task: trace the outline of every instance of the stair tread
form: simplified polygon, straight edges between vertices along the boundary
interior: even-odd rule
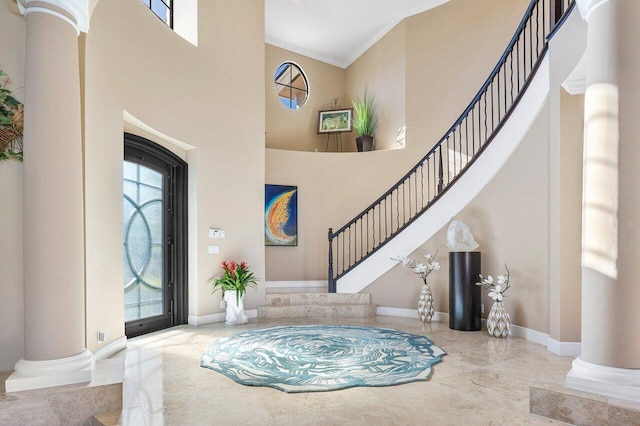
[[[258,307],[258,318],[282,318],[305,317],[359,317],[361,318],[375,316],[377,312],[377,305],[371,304],[332,304],[328,305],[299,305],[277,306],[266,306]]]

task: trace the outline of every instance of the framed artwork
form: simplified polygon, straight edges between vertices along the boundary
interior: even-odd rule
[[[265,184],[265,197],[264,220],[265,242],[265,246],[298,246],[297,223],[298,216],[297,207],[297,186],[273,185]]]
[[[348,109],[319,111],[318,134],[329,133],[352,132],[352,108]]]

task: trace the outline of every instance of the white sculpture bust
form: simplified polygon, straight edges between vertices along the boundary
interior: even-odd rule
[[[455,252],[474,251],[479,245],[475,240],[468,226],[461,221],[454,218],[447,229],[447,246],[451,251]]]

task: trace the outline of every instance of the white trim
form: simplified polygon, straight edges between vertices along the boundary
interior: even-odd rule
[[[215,314],[205,315],[200,316],[194,315],[188,315],[188,325],[198,326],[208,324],[216,323],[225,322],[226,317],[226,313],[219,313]],[[245,314],[250,318],[257,318],[257,309],[252,309],[248,310],[245,310]]]
[[[549,334],[517,325],[512,325],[510,333],[512,335],[547,347],[547,350],[559,356],[576,356],[580,354],[581,350],[581,342],[560,342],[550,338]],[[377,307],[377,315],[410,318],[418,319],[417,309],[386,307]],[[449,313],[443,312],[435,312],[433,320],[437,322],[449,322]]]
[[[93,354],[86,349],[76,355],[59,359],[36,361],[30,361],[23,358],[18,361],[15,366],[15,371],[5,382],[5,386],[6,392],[13,392],[79,383],[91,382],[92,378],[94,359]]]
[[[549,337],[546,345],[548,351],[557,355],[562,356],[567,356],[576,357],[581,354],[581,342],[561,342]]]
[[[75,30],[78,36],[80,34],[80,30],[75,22],[66,16],[56,11],[49,9],[40,7],[28,6],[27,7],[24,12],[25,16],[33,12],[37,12],[51,15],[61,19],[66,22],[70,24]]]
[[[526,340],[546,346],[549,338],[549,334],[545,333],[535,330],[520,326],[515,325],[511,325],[510,335],[522,338]]]
[[[323,280],[315,281],[310,280],[306,281],[269,281],[265,282],[265,288],[317,288],[319,287],[328,288],[328,284],[326,280],[322,281]]]
[[[640,402],[640,369],[626,369],[603,366],[590,363],[585,361],[580,358],[576,358],[572,364],[572,368],[566,378],[566,387],[574,389],[624,399]]]
[[[29,10],[52,14],[70,23],[75,27],[79,34],[80,31],[87,33],[89,28],[89,0],[25,0],[25,16],[29,11]],[[29,7],[30,2],[45,3],[60,8],[72,15],[76,22],[73,22],[57,12],[47,9],[39,7]]]
[[[398,308],[390,307],[377,307],[377,311],[376,314],[382,316],[390,316],[399,317],[419,319],[417,309]],[[432,320],[436,322],[449,322],[449,314],[444,312],[435,312]]]
[[[115,354],[127,348],[127,337],[124,335],[108,343],[99,349],[94,353],[94,359],[97,361],[109,358]]]
[[[591,15],[596,9],[605,4],[611,0],[576,0],[576,2],[583,20],[588,22]]]
[[[562,83],[562,87],[571,95],[584,95],[586,90],[586,79],[579,79],[571,80],[567,79]]]
[[[404,230],[348,273],[337,281],[337,291],[341,293],[358,293],[399,263],[391,259],[398,256],[405,256],[415,251],[440,230],[473,199],[493,178],[498,173],[527,134],[530,128],[536,120],[548,97],[550,84],[549,57],[547,53],[529,87],[524,93],[523,97],[493,141],[476,161],[443,196],[438,202],[434,203],[427,213],[420,216]]]

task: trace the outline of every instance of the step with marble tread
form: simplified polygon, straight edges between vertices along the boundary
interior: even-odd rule
[[[362,293],[353,294],[337,293],[293,293],[289,294],[267,294],[265,306],[258,308],[258,318],[285,318],[304,317],[308,318],[319,317],[349,317],[362,318],[371,317],[376,315],[377,306],[372,304],[370,294]]]

